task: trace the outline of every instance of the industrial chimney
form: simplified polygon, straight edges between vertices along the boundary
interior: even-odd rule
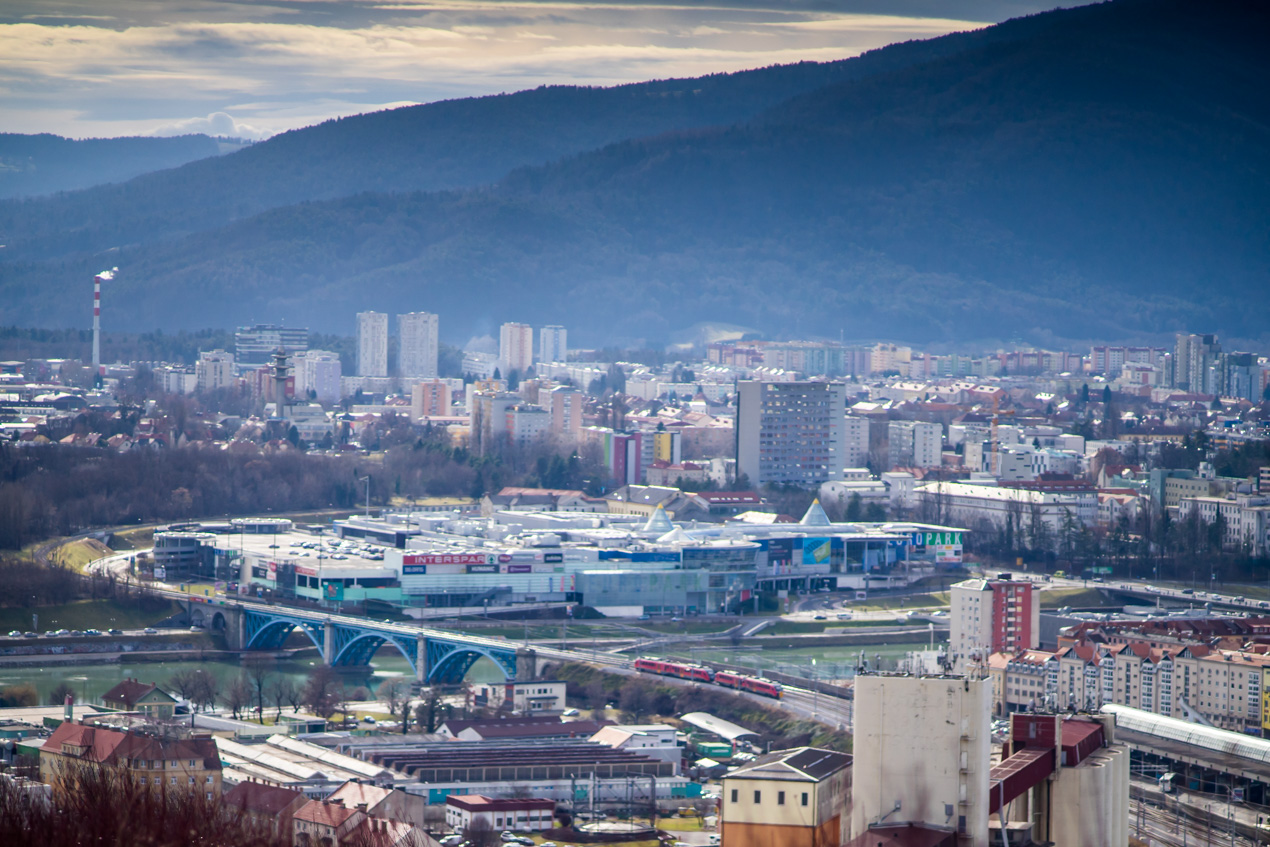
[[[102,379],[102,371],[100,351],[100,317],[101,283],[111,281],[119,268],[116,267],[98,274],[94,278],[93,323],[93,366],[94,380],[98,382]]]

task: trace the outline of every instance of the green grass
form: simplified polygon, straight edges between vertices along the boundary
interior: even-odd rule
[[[698,832],[703,830],[702,821],[701,817],[682,817],[676,816],[658,817],[658,828],[675,832]]]
[[[756,637],[768,635],[785,635],[822,633],[829,629],[852,628],[887,627],[904,625],[896,619],[884,620],[866,620],[862,621],[848,620],[837,620],[830,615],[829,620],[811,622],[781,621],[771,624],[760,632]],[[913,622],[914,626],[922,622]]]
[[[943,608],[949,607],[949,592],[936,592],[894,597],[877,597],[858,602],[849,602],[846,607],[851,610],[868,611],[879,611],[938,607]]]
[[[53,550],[50,555],[53,560],[63,562],[68,566],[77,571],[84,572],[87,565],[99,559],[112,555],[113,551],[100,542],[93,539],[78,539],[61,545]]]
[[[735,621],[725,622],[688,621],[678,623],[666,622],[662,623],[640,622],[635,622],[630,625],[640,629],[663,634],[721,634],[741,622],[739,618]]]
[[[1041,607],[1047,609],[1069,606],[1075,608],[1117,606],[1124,605],[1106,596],[1097,589],[1089,588],[1067,588],[1046,590],[1039,593]]]
[[[71,630],[94,628],[104,631],[109,628],[134,629],[151,625],[172,615],[179,609],[174,601],[155,601],[144,610],[135,604],[125,604],[112,600],[83,600],[60,606],[50,606],[30,608],[0,608],[0,631],[5,632],[15,629],[25,631],[32,629],[32,613],[39,615],[39,631],[63,628]]]

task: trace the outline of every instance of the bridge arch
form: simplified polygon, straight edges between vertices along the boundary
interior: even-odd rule
[[[385,643],[390,644],[408,661],[413,669],[417,670],[417,658],[414,650],[409,649],[397,639],[373,632],[362,632],[355,635],[338,649],[337,653],[330,661],[331,666],[358,665],[366,665],[375,654]]]
[[[251,634],[246,645],[246,649],[280,649],[294,629],[300,629],[320,652],[324,646],[322,640],[310,627],[299,621],[282,618],[276,618],[265,622]]]
[[[508,680],[515,679],[517,674],[515,652],[492,649],[479,645],[437,641],[428,641],[428,673],[425,681],[452,684],[460,683],[476,661],[483,657],[490,659]]]

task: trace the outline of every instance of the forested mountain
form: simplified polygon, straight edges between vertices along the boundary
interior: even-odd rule
[[[191,161],[217,155],[222,151],[217,141],[205,135],[190,135],[168,138],[137,137],[73,140],[50,134],[29,135],[0,133],[0,198],[33,197],[127,180],[147,172],[177,167]]]
[[[665,338],[674,330],[706,319],[755,326],[771,332],[950,340],[1017,335],[1031,340],[1128,338],[1186,328],[1251,337],[1263,336],[1270,258],[1270,116],[1267,6],[1247,0],[1195,4],[1181,0],[1119,0],[1111,3],[1032,16],[973,34],[938,39],[938,52],[800,92],[729,126],[708,125],[629,140],[513,173],[492,187],[449,193],[369,193],[281,208],[179,240],[124,247],[109,262],[125,269],[110,296],[127,302],[126,320],[141,325],[207,326],[277,315],[316,327],[348,329],[352,310],[439,311],[449,338],[507,319],[569,324],[580,343]],[[61,321],[74,313],[46,293],[70,279],[79,287],[101,259],[61,255],[4,269],[3,321]],[[214,162],[219,166],[265,150],[268,144]],[[865,57],[876,63],[890,50],[921,52],[906,44]]]

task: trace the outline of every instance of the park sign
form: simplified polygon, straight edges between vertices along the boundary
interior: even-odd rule
[[[911,546],[918,547],[953,545],[962,545],[962,533],[958,531],[918,531],[911,534]]]

